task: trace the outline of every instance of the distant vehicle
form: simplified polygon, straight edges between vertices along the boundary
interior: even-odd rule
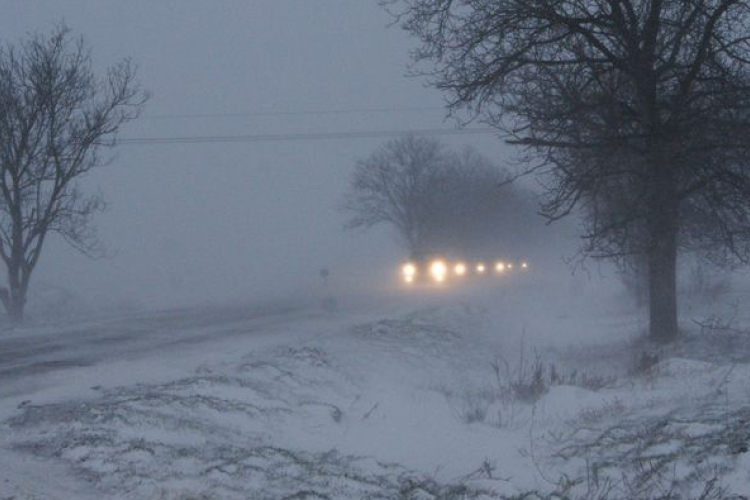
[[[440,284],[458,280],[464,280],[471,277],[494,276],[499,276],[517,271],[524,272],[530,267],[527,261],[515,261],[500,259],[490,260],[449,258],[439,254],[430,253],[414,255],[409,261],[402,264],[400,271],[401,279],[404,283],[409,284],[421,283]]]
[[[407,284],[428,282],[441,283],[448,279],[450,272],[448,259],[440,254],[430,253],[424,254],[416,254],[407,262],[402,265],[401,272],[403,281]]]

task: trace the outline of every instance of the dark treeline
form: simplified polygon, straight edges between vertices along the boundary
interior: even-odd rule
[[[539,242],[542,220],[536,213],[532,194],[510,182],[509,174],[469,147],[458,152],[449,150],[436,139],[408,136],[387,142],[370,156],[358,162],[351,180],[351,186],[342,207],[349,217],[346,227],[357,228],[385,224],[392,226],[409,254],[441,253],[462,257],[502,256],[512,258],[526,256]]]

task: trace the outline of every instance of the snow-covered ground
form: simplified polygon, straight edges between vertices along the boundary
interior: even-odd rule
[[[687,340],[666,349],[640,341],[644,325],[619,294],[590,284],[573,284],[565,291],[542,281],[521,280],[499,286],[442,293],[399,294],[347,305],[332,314],[298,306],[188,310],[59,326],[34,326],[0,335],[0,499],[259,499],[660,498],[729,498],[750,493],[750,360],[750,333],[693,327]],[[750,324],[737,315],[736,325]]]

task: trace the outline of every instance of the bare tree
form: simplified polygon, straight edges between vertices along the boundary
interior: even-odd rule
[[[445,150],[438,140],[428,138],[407,136],[390,141],[369,157],[357,163],[342,209],[351,215],[345,227],[351,229],[386,224],[393,226],[411,253],[426,251],[427,237],[434,217],[435,193],[441,189],[440,184],[444,178],[442,172],[447,167]]]
[[[8,44],[0,49],[0,256],[7,270],[8,288],[1,291],[0,296],[7,312],[14,321],[22,321],[28,287],[33,272],[40,259],[44,243],[50,233],[57,233],[75,248],[87,254],[93,254],[98,250],[96,232],[90,225],[91,216],[104,206],[101,197],[84,195],[78,184],[83,175],[101,163],[100,150],[115,145],[116,133],[123,123],[136,117],[147,97],[135,81],[135,68],[128,59],[112,66],[101,80],[94,75],[90,55],[81,39],[72,39],[67,27],[56,28],[50,35],[32,35],[17,44]]]
[[[561,218],[584,205],[588,221],[586,250],[610,257],[642,248],[648,262],[650,337],[666,342],[677,337],[676,263],[680,234],[746,263],[750,254],[750,174],[746,168],[750,154],[750,75],[750,2],[743,0],[384,0],[388,6],[405,5],[398,13],[403,27],[423,42],[414,55],[418,71],[429,74],[432,83],[449,94],[452,109],[466,108],[510,136],[510,142],[527,147],[530,169],[546,174],[549,198],[543,208],[551,219]],[[702,228],[685,215],[695,209],[701,213]],[[419,69],[422,62],[429,63],[429,70]]]
[[[525,251],[520,248],[532,238],[534,214],[527,193],[507,183],[510,176],[469,147],[458,153],[445,149],[436,139],[408,136],[388,142],[371,156],[357,164],[348,193],[342,208],[350,215],[347,228],[368,227],[381,223],[393,226],[411,254],[442,252],[469,255],[486,251],[496,255],[520,254]]]

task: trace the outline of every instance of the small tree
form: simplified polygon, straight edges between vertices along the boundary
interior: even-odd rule
[[[0,256],[7,270],[8,288],[1,291],[0,298],[12,321],[22,321],[29,282],[41,255],[44,242],[50,233],[58,233],[75,248],[87,254],[94,254],[98,248],[96,233],[90,225],[91,216],[104,206],[101,197],[84,195],[79,186],[80,177],[101,163],[100,150],[115,145],[115,136],[121,125],[137,116],[147,96],[135,82],[135,67],[127,59],[110,68],[103,79],[95,78],[89,53],[81,39],[71,40],[68,27],[56,28],[49,36],[33,35],[17,44],[8,44],[0,49]]]

